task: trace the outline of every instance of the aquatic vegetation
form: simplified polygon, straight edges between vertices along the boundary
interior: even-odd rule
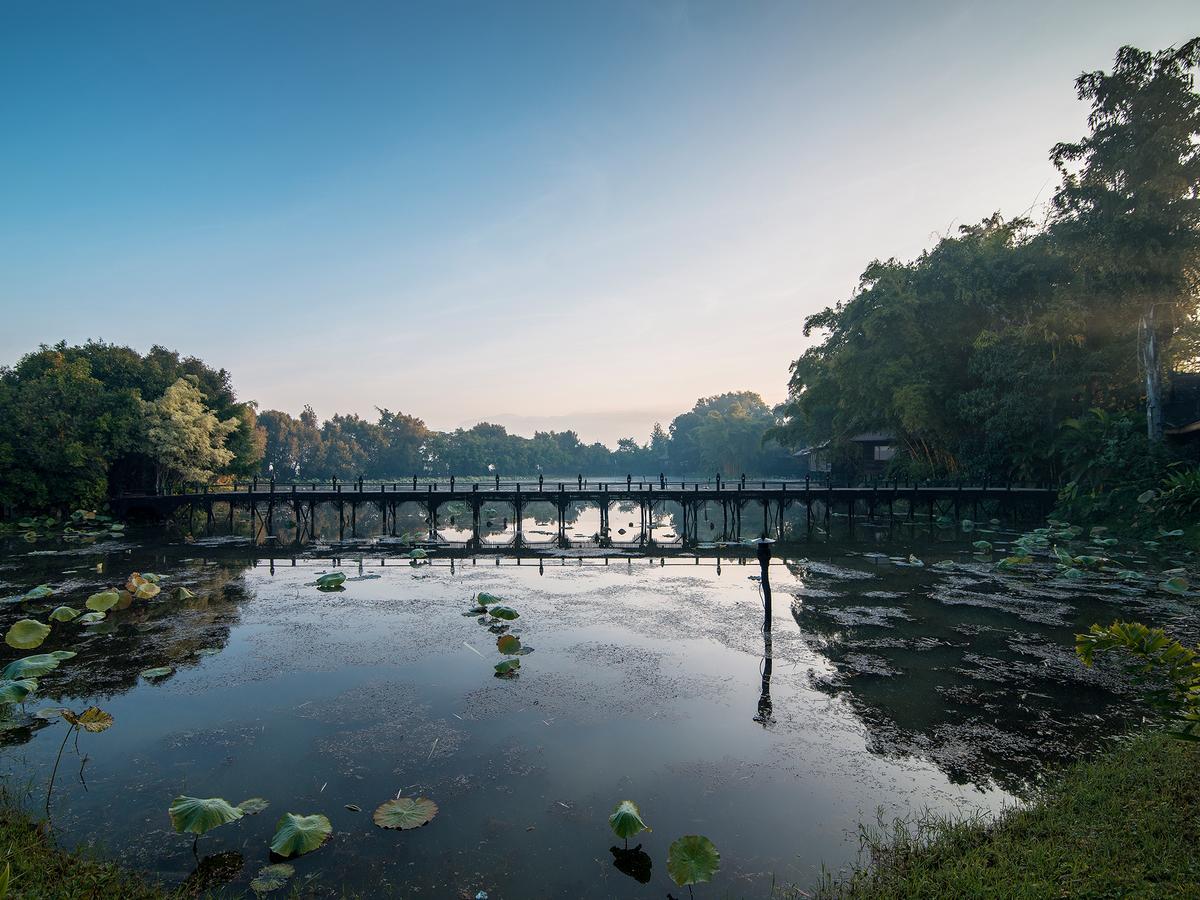
[[[48,618],[53,621],[62,622],[72,621],[80,615],[79,611],[67,606],[58,606],[49,614]]]
[[[373,822],[381,828],[406,830],[418,828],[430,822],[438,813],[438,807],[435,802],[424,797],[412,798],[403,797],[387,801],[380,805],[373,814]]]
[[[327,573],[318,577],[315,583],[319,590],[333,590],[341,587],[346,580],[346,575],[340,571]]]
[[[8,663],[0,673],[0,677],[7,679],[17,679],[41,676],[57,668],[60,663],[77,655],[74,651],[54,651],[53,653],[41,654],[19,658]]]
[[[518,655],[522,648],[520,638],[514,635],[508,634],[504,634],[497,637],[497,650],[501,653],[507,655]]]
[[[488,613],[494,618],[509,621],[519,618],[520,614],[514,609],[508,606],[502,604],[489,607]]]
[[[26,592],[22,597],[22,601],[33,601],[45,599],[53,595],[53,589],[48,585],[44,584],[33,588]]]
[[[143,670],[140,673],[141,677],[151,681],[155,681],[170,675],[175,671],[173,666],[169,666],[156,667]]]
[[[517,676],[521,664],[519,659],[511,658],[495,664],[494,669],[497,677],[512,678]]]
[[[268,893],[283,888],[295,872],[294,867],[285,863],[278,863],[262,867],[249,885],[250,889],[257,894]]]
[[[46,817],[49,818],[52,793],[62,754],[68,740],[74,734],[76,738],[76,749],[78,752],[78,732],[100,733],[108,729],[114,722],[112,715],[92,705],[78,715],[69,709],[62,709],[61,717],[69,726],[58,751],[50,776],[45,804]]]
[[[653,830],[644,821],[636,804],[631,800],[621,800],[609,817],[610,827],[616,836],[624,840],[627,849],[628,845],[628,839],[643,831],[649,831]]]
[[[36,691],[38,684],[35,678],[21,678],[13,679],[5,677],[0,679],[0,704],[7,704],[20,703],[30,694]]]
[[[993,546],[991,542],[986,540],[976,540],[972,545],[975,550],[981,553],[987,553],[993,551]]]
[[[199,798],[183,795],[174,798],[168,811],[172,825],[177,833],[191,833],[196,836],[193,842],[193,853],[200,836],[217,827],[241,819],[244,814],[242,810],[232,805],[222,798]]]
[[[81,624],[90,625],[100,623],[106,618],[106,613],[102,612],[91,612],[80,615],[77,621]]]
[[[116,591],[106,591],[90,595],[85,602],[86,608],[94,611],[105,612],[111,609],[120,602],[120,594]]]
[[[137,587],[136,591],[133,592],[133,597],[140,600],[147,600],[152,599],[157,596],[161,591],[160,585],[150,582],[145,582]]]
[[[303,815],[287,813],[278,821],[276,831],[270,845],[271,850],[279,856],[288,857],[300,855],[316,850],[326,841],[332,832],[332,827],[328,818],[321,814]]]
[[[266,810],[269,806],[269,801],[263,798],[256,797],[249,798],[237,804],[237,808],[242,811],[245,815],[256,815]]]
[[[669,848],[667,864],[668,872],[675,883],[681,887],[710,881],[719,868],[720,862],[720,855],[713,843],[705,836],[697,835],[685,835],[672,843]]]
[[[40,646],[51,631],[51,627],[34,619],[22,619],[13,624],[9,629],[5,637],[5,643],[15,649],[28,650]]]

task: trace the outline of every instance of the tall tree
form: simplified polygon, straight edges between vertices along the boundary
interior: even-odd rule
[[[160,493],[175,481],[208,482],[234,459],[234,453],[226,447],[226,439],[239,428],[239,420],[234,417],[221,421],[206,405],[194,375],[178,378],[156,401],[142,401],[147,445],[156,467],[155,487]]]

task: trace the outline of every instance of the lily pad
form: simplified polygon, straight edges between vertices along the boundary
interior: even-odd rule
[[[6,677],[0,680],[0,703],[7,704],[22,702],[26,697],[37,689],[37,681],[31,678],[23,679],[10,679]]]
[[[23,650],[33,649],[39,646],[51,632],[50,626],[31,619],[22,619],[12,625],[5,636],[5,643],[14,648]]]
[[[79,611],[67,606],[58,606],[50,613],[48,618],[53,621],[62,622],[72,621],[80,615]]]
[[[43,584],[29,590],[23,596],[23,600],[28,601],[40,600],[50,597],[53,593],[53,589],[48,585]]]
[[[96,707],[92,706],[87,708],[81,713],[77,715],[70,710],[65,711],[61,716],[70,724],[90,733],[99,733],[108,729],[114,722],[112,715]]]
[[[519,618],[519,613],[513,608],[501,604],[490,607],[489,611],[491,616],[498,619],[508,620],[510,621]]]
[[[157,680],[165,677],[171,674],[176,670],[171,666],[163,666],[146,669],[140,672],[141,677],[151,681]]]
[[[1159,586],[1162,590],[1172,594],[1180,595],[1186,593],[1190,586],[1188,580],[1181,576],[1175,576],[1162,582]]]
[[[102,622],[106,617],[106,613],[102,612],[90,612],[82,615],[77,620],[80,624],[87,625],[92,625]]]
[[[41,654],[19,658],[8,663],[0,674],[4,679],[15,679],[37,677],[45,674],[57,668],[61,661],[68,659],[76,655],[73,651],[59,651],[54,654]]]
[[[268,808],[270,802],[262,798],[254,797],[243,801],[236,806],[246,815],[255,815],[263,811]]]
[[[169,816],[176,832],[201,835],[219,826],[243,818],[243,812],[222,798],[198,798],[181,795],[175,798],[169,809]]]
[[[277,829],[270,845],[271,850],[280,856],[289,857],[304,854],[317,849],[326,841],[332,832],[331,822],[324,815],[318,814],[303,816],[287,812],[277,823]]]
[[[409,551],[408,558],[415,560],[427,559],[428,553],[423,549],[419,548],[415,548]]]
[[[62,718],[66,713],[71,711],[63,707],[45,707],[34,712],[34,717],[40,719],[49,721],[58,718]]]
[[[147,600],[152,599],[160,593],[162,589],[156,584],[148,581],[139,585],[133,593],[134,598],[141,600]]]
[[[249,887],[257,894],[268,893],[282,888],[293,875],[295,870],[290,864],[280,863],[266,866],[260,869],[255,878],[250,882]]]
[[[675,883],[680,886],[708,882],[719,869],[720,855],[713,843],[706,837],[699,835],[685,835],[672,843],[669,848],[667,866],[668,872]]]
[[[418,828],[430,822],[438,813],[438,807],[435,802],[424,797],[412,798],[405,797],[387,801],[378,807],[373,815],[373,820],[380,828],[406,830]]]
[[[478,604],[484,606],[503,603],[503,599],[487,592],[481,592],[475,598]]]
[[[106,591],[90,595],[85,602],[85,606],[90,610],[104,612],[108,611],[118,604],[120,600],[120,596],[118,592],[114,591]]]
[[[497,639],[497,648],[500,653],[507,655],[518,655],[521,649],[521,642],[519,637],[509,634],[502,634]]]
[[[500,677],[515,677],[520,667],[520,659],[508,659],[494,665],[496,675]]]
[[[316,586],[321,590],[331,590],[340,587],[346,580],[345,574],[339,571],[325,574],[318,577],[316,581]]]
[[[611,828],[618,838],[627,840],[644,830],[649,831],[653,830],[644,821],[636,804],[630,800],[622,800],[616,807],[608,819]]]
[[[191,591],[185,587],[179,587],[176,591],[176,599],[181,600],[193,599],[196,595]]]

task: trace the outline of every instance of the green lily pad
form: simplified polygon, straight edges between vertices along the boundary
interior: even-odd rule
[[[57,668],[61,661],[68,659],[76,655],[73,651],[59,651],[53,654],[49,653],[35,655],[19,658],[8,663],[0,674],[4,679],[17,679],[41,676]]]
[[[7,704],[22,702],[26,697],[37,689],[37,681],[31,678],[27,679],[10,679],[6,677],[0,680],[0,703]]]
[[[519,613],[514,609],[505,605],[496,605],[490,607],[489,611],[491,616],[498,619],[508,620],[510,621],[519,618]]]
[[[219,826],[243,818],[243,812],[222,798],[198,798],[181,795],[175,798],[169,809],[169,816],[176,832],[201,835]]]
[[[407,830],[421,827],[433,819],[438,814],[438,807],[435,802],[423,797],[416,798],[399,798],[386,801],[377,808],[373,815],[374,824],[382,828]]]
[[[257,894],[268,893],[283,888],[294,873],[294,869],[290,864],[280,863],[266,866],[260,869],[255,878],[250,882],[249,887]]]
[[[133,594],[134,598],[141,600],[149,600],[159,595],[161,589],[157,584],[147,581],[137,586]]]
[[[500,653],[507,655],[518,655],[521,649],[521,643],[520,638],[514,635],[504,634],[497,637],[497,648]]]
[[[22,599],[26,601],[42,600],[52,596],[53,590],[50,586],[43,584],[31,589],[24,594]]]
[[[263,811],[268,808],[269,802],[263,798],[254,797],[243,801],[237,805],[237,808],[247,815],[255,815]]]
[[[653,830],[644,821],[636,804],[630,800],[623,800],[618,804],[609,818],[609,825],[618,838],[627,840],[644,830],[649,831]]]
[[[296,856],[316,850],[326,841],[332,832],[331,822],[324,815],[316,814],[304,816],[287,812],[278,822],[276,832],[269,846],[273,852],[284,857]]]
[[[98,593],[89,596],[85,602],[85,606],[90,610],[102,612],[106,612],[118,604],[120,600],[120,594],[116,591],[106,591]]]
[[[149,583],[158,584],[168,576],[154,573],[142,573],[142,578]]]
[[[481,592],[475,598],[478,604],[484,606],[503,603],[503,599],[487,592]]]
[[[520,667],[520,659],[508,659],[494,665],[496,675],[502,677],[514,677]]]
[[[975,550],[982,553],[990,552],[993,548],[992,543],[986,540],[979,540],[972,543],[972,545]]]
[[[176,599],[181,600],[193,599],[196,595],[185,587],[179,587],[176,591]]]
[[[1188,580],[1181,576],[1175,576],[1164,581],[1159,585],[1160,589],[1172,594],[1180,595],[1186,593],[1190,586]]]
[[[706,837],[699,835],[685,835],[672,843],[669,848],[667,866],[668,872],[674,882],[680,886],[708,882],[719,869],[720,855],[713,843]]]
[[[174,672],[173,666],[163,666],[146,669],[140,672],[141,677],[151,681],[157,680],[166,677]]]
[[[49,619],[53,621],[62,622],[72,621],[80,615],[79,611],[67,606],[58,606],[49,615]]]
[[[341,586],[346,580],[345,574],[341,572],[332,572],[318,577],[316,581],[316,585],[319,589],[326,590],[333,589]]]
[[[77,620],[80,624],[87,625],[92,625],[102,622],[106,617],[106,613],[102,612],[90,612],[82,615]]]
[[[22,619],[12,625],[5,636],[5,643],[14,648],[23,650],[33,649],[39,646],[51,632],[50,626],[31,619]]]
[[[415,548],[409,551],[408,558],[415,560],[427,559],[428,553],[423,549],[419,548]]]

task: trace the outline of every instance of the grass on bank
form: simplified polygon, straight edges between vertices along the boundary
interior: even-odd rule
[[[1174,739],[1158,731],[1135,736],[1105,754],[1070,765],[1028,804],[988,823],[926,819],[913,828],[867,838],[873,864],[845,881],[824,884],[817,895],[827,898],[890,898],[1196,897],[1200,896],[1200,744]]]

